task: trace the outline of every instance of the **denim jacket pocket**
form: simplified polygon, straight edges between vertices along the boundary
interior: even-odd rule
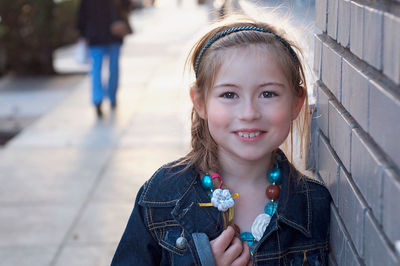
[[[187,243],[185,247],[181,249],[176,246],[176,242],[179,237],[181,237],[182,233],[182,229],[178,226],[175,227],[170,227],[162,229],[163,233],[162,232],[162,237],[160,238],[159,243],[162,247],[177,255],[181,256],[185,255],[184,254],[187,250]]]
[[[160,229],[161,233],[159,240],[159,244],[164,250],[163,254],[168,254],[169,262],[170,260],[170,265],[177,265],[181,266],[188,265],[194,265],[194,261],[196,261],[193,256],[192,253],[191,245],[190,241],[187,237],[183,235],[183,229],[179,226],[171,226]],[[176,242],[178,238],[183,236],[187,240],[186,244],[181,248],[177,247]]]
[[[297,251],[290,253],[285,256],[285,264],[291,266],[300,266],[304,265],[317,266],[326,266],[327,262],[325,256],[325,249],[323,248],[317,248],[319,249]]]

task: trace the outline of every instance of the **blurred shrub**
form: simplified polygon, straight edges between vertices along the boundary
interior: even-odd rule
[[[53,52],[55,48],[76,41],[78,35],[75,29],[75,15],[79,0],[59,0],[55,2],[52,0],[0,0],[0,57],[2,49],[5,53],[4,66],[5,70],[18,74],[39,75],[54,74],[53,61]]]
[[[55,7],[53,12],[54,16],[54,47],[57,48],[69,44],[76,42],[79,36],[78,32],[76,28],[76,15],[80,0],[65,0],[58,3]]]

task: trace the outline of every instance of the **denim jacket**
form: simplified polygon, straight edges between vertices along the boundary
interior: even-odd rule
[[[134,208],[112,262],[113,266],[128,265],[201,265],[192,236],[196,232],[204,232],[211,241],[219,236],[223,230],[223,217],[216,207],[200,207],[198,203],[210,202],[210,198],[202,187],[199,174],[192,168],[182,171],[185,165],[171,167],[172,163],[160,168],[141,188],[138,192]],[[277,210],[266,229],[263,236],[254,248],[252,260],[254,265],[328,265],[328,248],[330,212],[330,194],[324,185],[318,181],[305,177],[299,178],[299,174],[284,156],[279,163],[282,171],[282,179],[281,190]],[[177,246],[176,241],[181,236],[187,240],[187,244],[182,248]]]

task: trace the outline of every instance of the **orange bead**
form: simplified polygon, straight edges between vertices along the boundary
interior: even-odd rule
[[[266,190],[266,194],[269,199],[272,200],[277,200],[279,198],[280,192],[280,187],[277,185],[269,185]]]

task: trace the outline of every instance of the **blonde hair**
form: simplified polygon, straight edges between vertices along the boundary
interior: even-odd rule
[[[276,56],[276,59],[281,66],[287,77],[292,90],[295,96],[300,97],[306,97],[300,113],[295,121],[297,132],[300,136],[300,154],[302,154],[308,144],[308,138],[309,117],[307,89],[303,64],[300,59],[302,55],[301,50],[291,41],[285,37],[285,33],[270,25],[247,17],[235,17],[233,20],[229,17],[220,22],[197,42],[191,50],[186,63],[191,65],[191,68],[196,69],[197,75],[192,87],[200,96],[202,101],[205,103],[210,89],[213,87],[217,73],[224,59],[224,50],[228,48],[246,46],[252,44],[262,45],[280,56]],[[207,121],[201,118],[193,107],[191,115],[191,150],[185,157],[184,161],[188,167],[194,166],[199,173],[215,172],[219,172],[220,168],[218,161],[217,150],[217,145],[210,134]],[[226,30],[235,27],[255,27],[265,29],[274,33],[287,42],[295,52],[296,56],[290,53],[289,49],[284,45],[282,41],[272,34],[258,31],[245,31],[235,32],[220,38],[211,44],[202,56],[198,66],[196,66],[196,60],[204,46],[216,35]],[[290,145],[290,161],[293,162],[293,120],[290,126],[290,133],[286,140],[285,151]]]

